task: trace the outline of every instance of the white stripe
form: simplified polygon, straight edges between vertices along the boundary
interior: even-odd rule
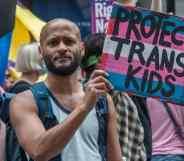
[[[110,37],[106,37],[103,50],[103,53],[105,53],[109,54],[114,55],[117,47],[118,46],[118,42],[116,41],[111,40]],[[167,53],[168,58],[169,56],[171,52],[171,51],[175,51],[175,58],[174,65],[174,69],[178,68],[181,69],[181,68],[176,62],[176,58],[178,54],[183,53],[184,55],[184,51],[180,51],[175,49],[170,48],[166,48],[158,46],[159,54],[159,65],[161,62],[163,48],[164,49],[168,52]],[[156,46],[151,44],[145,43],[144,42],[144,46],[145,48],[142,54],[145,60],[147,60],[149,57],[153,48]],[[132,40],[130,40],[130,44],[128,45],[124,44],[123,45],[121,52],[121,57],[127,58],[129,55],[130,49],[132,45],[131,44],[132,44]],[[140,61],[139,60],[139,59],[136,53],[134,56],[134,60]],[[184,59],[183,57],[182,62],[184,65]]]

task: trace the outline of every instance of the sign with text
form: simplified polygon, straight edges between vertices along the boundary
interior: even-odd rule
[[[91,5],[91,17],[92,15],[91,21],[92,21],[91,25],[92,29],[92,33],[104,33],[106,28],[106,24],[110,17],[112,9],[112,4],[113,0],[92,0]]]
[[[158,97],[162,100],[166,100],[180,104],[184,104],[184,19],[176,16],[172,16],[140,8],[130,7],[124,7],[117,3],[114,2],[111,17],[108,23],[107,35],[105,41],[102,58],[102,68],[110,74],[109,79],[116,89],[133,93],[142,96],[147,96]]]

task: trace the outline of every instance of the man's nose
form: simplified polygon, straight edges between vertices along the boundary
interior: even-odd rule
[[[59,48],[59,50],[67,51],[68,48],[66,44],[62,41],[61,41],[58,48]]]

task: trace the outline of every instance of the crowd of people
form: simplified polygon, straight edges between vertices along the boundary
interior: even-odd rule
[[[0,89],[0,161],[106,161],[184,161],[184,108],[180,105],[165,102],[152,98],[141,97],[124,92],[116,91],[108,80],[109,74],[100,68],[100,59],[102,52],[105,38],[105,34],[90,34],[83,41],[78,26],[70,20],[58,18],[50,21],[43,27],[40,36],[40,41],[20,46],[17,56],[15,69],[22,74],[19,77],[12,73],[12,69],[8,69],[6,73],[6,80],[4,84]],[[123,5],[135,5],[131,0],[125,0]],[[159,4],[159,0],[154,1]],[[43,76],[41,80],[39,76]]]

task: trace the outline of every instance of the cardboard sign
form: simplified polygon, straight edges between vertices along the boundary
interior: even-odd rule
[[[91,25],[92,29],[92,33],[104,33],[107,25],[106,24],[110,17],[112,9],[112,2],[115,0],[92,0],[91,5],[92,5],[91,8],[92,9],[91,12],[91,17],[92,15],[91,21],[92,21]]]
[[[113,84],[116,89],[134,93],[141,96],[147,96],[158,97],[163,100],[174,102],[180,104],[184,104],[184,19],[176,16],[172,16],[140,8],[128,7],[124,7],[117,3],[114,3],[112,13],[108,25],[107,34],[104,46],[102,58],[102,68],[107,71],[110,75],[109,79]]]

